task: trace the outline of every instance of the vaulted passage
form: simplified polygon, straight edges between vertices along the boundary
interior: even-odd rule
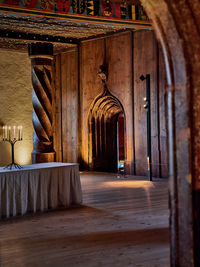
[[[116,172],[119,160],[124,161],[125,157],[125,117],[124,110],[120,102],[117,98],[110,94],[111,93],[107,90],[103,94],[99,95],[94,101],[90,109],[88,120],[88,124],[89,130],[88,134],[89,140],[88,145],[89,143],[89,167],[91,170],[112,171]]]

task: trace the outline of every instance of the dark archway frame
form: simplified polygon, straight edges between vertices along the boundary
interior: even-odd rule
[[[141,0],[147,14],[152,20],[157,37],[161,44],[165,60],[168,85],[167,89],[168,107],[169,173],[170,218],[171,240],[171,266],[200,266],[200,178],[200,170],[199,166],[200,160],[200,119],[199,115],[200,111],[200,96],[199,92],[200,84],[200,77],[199,73],[200,67],[200,25],[199,21],[200,11],[200,2],[197,0],[178,0],[174,1],[166,0]]]
[[[165,60],[168,83],[167,91],[168,99],[168,118],[169,156],[169,175],[170,181],[169,185],[170,199],[171,249],[171,266],[200,266],[200,206],[200,170],[199,166],[200,160],[200,95],[199,91],[200,85],[200,77],[199,73],[200,67],[200,25],[199,21],[200,15],[200,4],[199,0],[141,0],[147,14],[152,19],[154,28],[158,39],[160,40]],[[28,39],[27,35],[21,38]],[[55,38],[54,41],[59,41]]]

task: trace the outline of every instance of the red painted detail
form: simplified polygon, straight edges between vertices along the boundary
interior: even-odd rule
[[[5,0],[6,4],[17,6],[19,5],[19,0]]]
[[[23,3],[26,8],[34,8],[37,4],[37,0],[23,0]]]
[[[54,1],[52,0],[40,0],[40,4],[43,10],[44,9],[49,10],[53,10],[54,8]]]
[[[102,1],[102,10],[103,16],[107,17],[111,17],[113,13],[113,4],[109,1],[104,1],[106,0]]]
[[[68,0],[58,0],[56,1],[57,3],[57,7],[59,11],[63,12],[68,13],[70,6],[70,1]]]
[[[121,19],[121,11],[120,4],[117,4],[116,2],[115,7],[115,14],[117,18]]]

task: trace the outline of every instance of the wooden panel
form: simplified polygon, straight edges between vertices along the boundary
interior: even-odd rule
[[[63,153],[63,162],[78,162],[78,135],[77,137],[78,131],[78,88],[77,65],[77,50],[72,50],[61,54],[62,78],[62,131]]]
[[[163,55],[161,48],[160,46],[159,48],[159,63],[158,61],[159,67],[159,113],[160,119],[159,117],[160,127],[160,150],[161,170],[161,177],[168,177],[168,159],[167,140],[166,119],[167,114],[166,109],[166,83],[167,85],[166,78],[166,74]]]
[[[152,170],[153,176],[159,176],[159,154],[158,131],[158,120],[157,85],[157,45],[155,37],[153,31],[139,31],[134,33],[134,41],[133,45],[134,49],[134,117],[135,139],[135,147],[136,169],[136,174],[141,175],[147,175],[147,130],[146,111],[143,106],[144,104],[144,97],[146,97],[146,81],[141,81],[139,76],[143,75],[150,74],[151,80],[151,130],[152,162]]]
[[[147,50],[149,50],[149,57],[147,63],[147,68],[146,70],[150,72],[151,78],[151,86],[150,90],[151,90],[150,94],[151,100],[151,137],[152,157],[152,173],[153,177],[160,177],[159,166],[160,162],[159,155],[160,146],[159,139],[159,116],[158,112],[159,108],[159,100],[158,95],[159,97],[158,86],[158,45],[153,31],[152,30],[148,36],[148,45]]]
[[[125,131],[125,157],[128,165],[132,165],[133,159],[133,113],[132,104],[133,106],[132,87],[132,34],[129,32],[110,37],[106,39],[106,61],[108,65],[108,74],[109,72],[108,81],[108,88],[113,95],[118,98],[122,105],[124,109],[125,113],[126,130]]]
[[[146,162],[147,148],[147,130],[146,111],[143,106],[144,104],[143,98],[146,96],[145,82],[140,81],[140,77],[142,74],[146,75],[146,52],[147,54],[146,47],[143,45],[146,41],[146,31],[134,32],[133,44],[134,50],[133,56],[134,64],[134,121],[135,141],[135,145],[136,175],[147,175],[147,166]]]
[[[56,57],[55,55],[54,75],[54,79],[55,89],[53,106],[54,114],[53,130],[54,144],[54,149],[56,152],[56,161],[61,162],[63,161],[62,155],[62,113],[61,115],[62,109],[62,103],[61,98],[62,100],[61,81],[61,55],[57,55]]]
[[[98,95],[103,92],[103,86],[101,80],[97,74],[99,70],[99,66],[103,64],[104,60],[104,39],[100,39],[102,40],[89,41],[81,43],[80,56],[80,114],[80,124],[81,134],[80,138],[81,150],[81,162],[84,167],[88,168],[88,114],[92,103],[97,96]]]
[[[141,73],[145,75],[149,73],[151,76],[151,112],[152,146],[153,176],[158,176],[162,174],[167,177],[166,158],[167,160],[166,141],[165,112],[164,100],[165,88],[164,84],[165,76],[162,58],[158,56],[157,43],[155,38],[153,32],[149,31],[134,32],[134,39],[132,43],[132,34],[128,32],[103,39],[83,42],[80,47],[80,105],[78,109],[78,76],[77,65],[78,59],[75,60],[76,55],[75,51],[69,51],[61,56],[61,60],[57,55],[56,69],[60,62],[62,66],[61,78],[62,82],[62,103],[59,103],[59,72],[56,73],[56,96],[57,103],[56,112],[59,113],[59,105],[62,105],[62,130],[63,138],[58,131],[55,144],[62,151],[61,137],[63,139],[64,161],[72,161],[77,160],[77,148],[79,144],[80,150],[80,162],[84,167],[88,168],[88,114],[92,103],[97,96],[103,92],[103,86],[100,79],[97,74],[100,66],[104,61],[104,52],[105,54],[109,72],[108,83],[108,88],[112,94],[118,98],[124,108],[126,117],[126,149],[128,163],[133,166],[134,156],[134,129],[135,131],[135,147],[137,175],[147,175],[147,164],[146,160],[147,154],[147,139],[146,111],[143,107],[146,93],[146,84],[139,79]],[[59,129],[59,114],[56,114],[57,118],[57,129]],[[79,143],[77,142],[77,137],[79,131]],[[79,118],[79,126],[77,126],[77,118]],[[131,56],[134,47],[134,57]],[[132,82],[134,85],[134,95],[133,93]],[[133,108],[133,98],[134,100],[134,111]],[[160,162],[162,164],[160,169],[159,167]],[[133,119],[133,110],[135,113]],[[135,119],[135,125],[132,124]],[[134,80],[132,74],[134,72]],[[159,66],[157,65],[159,60]],[[158,90],[158,84],[160,89]]]

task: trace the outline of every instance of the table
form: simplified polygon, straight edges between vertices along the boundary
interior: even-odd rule
[[[53,162],[51,163],[44,163],[28,165],[24,165],[22,170],[14,169],[11,170],[0,168],[0,218],[5,217],[9,218],[10,216],[23,215],[29,212],[43,211],[51,209],[56,209],[60,207],[69,207],[73,204],[82,204],[82,195],[79,171],[79,165],[75,163],[61,163]]]

